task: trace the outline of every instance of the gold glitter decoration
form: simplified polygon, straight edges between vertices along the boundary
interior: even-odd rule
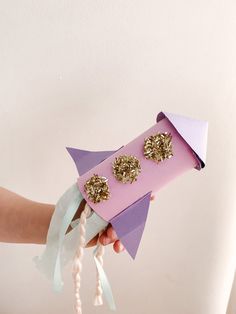
[[[132,183],[137,180],[137,177],[141,171],[141,168],[139,160],[134,156],[130,155],[131,156],[125,155],[121,155],[123,156],[116,157],[114,162],[113,163],[112,167],[113,169],[113,173],[117,180],[122,182],[123,183],[128,183],[128,182]]]
[[[94,203],[98,203],[104,200],[108,200],[110,196],[110,193],[108,183],[107,184],[108,179],[104,177],[96,175],[95,173],[89,180],[87,180],[84,186],[84,189],[87,194],[89,199]]]
[[[172,157],[173,156],[172,145],[172,137],[170,133],[165,132],[163,133],[158,133],[149,137],[145,139],[144,144],[144,155],[146,159],[150,159],[153,160],[158,163],[159,162]]]

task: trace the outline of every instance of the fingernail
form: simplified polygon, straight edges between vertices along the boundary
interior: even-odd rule
[[[124,247],[121,243],[119,246],[119,252],[125,251],[124,250],[125,248]]]

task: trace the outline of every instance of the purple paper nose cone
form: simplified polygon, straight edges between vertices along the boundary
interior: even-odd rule
[[[178,115],[170,113],[164,112],[160,112],[157,116],[156,121],[158,122],[162,120],[163,118],[167,118],[186,142],[192,149],[196,155],[199,161],[199,163],[195,169],[201,170],[200,169],[205,167],[206,157],[207,146],[208,126],[208,122],[206,121],[193,119]]]

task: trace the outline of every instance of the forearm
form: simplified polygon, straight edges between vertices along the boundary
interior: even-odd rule
[[[48,230],[52,215],[55,209],[55,205],[39,203],[29,200],[18,195],[12,192],[0,187],[0,242],[23,243],[32,243],[45,244]]]
[[[32,201],[10,191],[0,187],[0,242],[17,243],[24,243],[45,244],[50,223],[53,213],[55,209],[55,205],[40,203]],[[104,245],[114,243],[113,248],[118,253],[124,250],[124,247],[118,239],[111,225],[107,230],[104,231],[100,238],[100,242]],[[85,200],[82,200],[76,213],[72,220],[79,218],[81,213],[84,209],[85,204]],[[98,236],[97,234],[86,246],[89,247],[97,244]],[[67,231],[68,232],[73,228],[69,227]]]

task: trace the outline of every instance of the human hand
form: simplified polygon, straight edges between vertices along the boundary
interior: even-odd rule
[[[87,247],[90,247],[96,245],[98,240],[102,245],[104,245],[105,246],[111,244],[113,244],[113,250],[117,253],[119,253],[125,250],[124,246],[123,245],[120,240],[119,240],[115,231],[111,225],[110,223],[107,228],[103,231],[101,235],[99,237],[98,235],[91,240],[87,245]],[[155,197],[156,196],[152,194],[151,197],[151,201],[154,201]]]
[[[124,246],[118,238],[116,233],[110,223],[105,230],[99,235],[96,236],[87,243],[86,248],[91,247],[96,245],[98,241],[103,245],[105,246],[111,244],[113,244],[113,250],[117,253],[119,253],[125,250]],[[80,215],[83,210],[86,203],[86,201],[84,200],[82,200],[77,212],[73,219],[74,220],[80,217]],[[155,198],[155,195],[152,194],[151,196],[151,200],[152,202]],[[68,230],[69,231],[71,230],[71,226]]]

